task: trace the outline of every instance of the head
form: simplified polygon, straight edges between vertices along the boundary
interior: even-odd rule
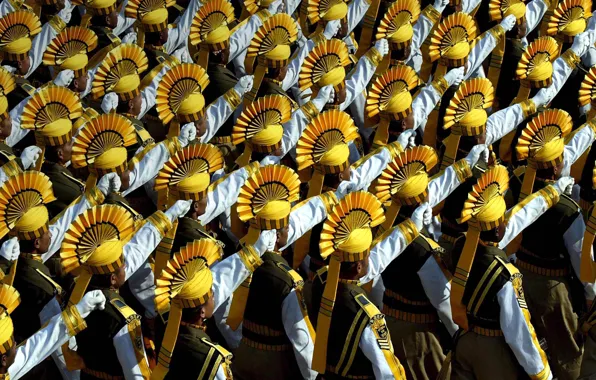
[[[108,274],[93,274],[90,284],[92,288],[105,289],[117,290],[124,284],[126,279],[125,274],[125,264],[123,266],[117,269],[113,272]]]
[[[113,29],[117,27],[118,19],[118,12],[114,11],[110,13],[105,15],[94,15],[91,19],[91,25],[101,27],[107,27],[111,29]]]
[[[337,189],[339,185],[342,181],[349,181],[351,173],[351,169],[349,165],[342,171],[338,173],[326,174],[324,177],[323,186],[327,188],[333,189]]]
[[[0,123],[0,139],[3,140],[9,137],[11,133],[12,129],[12,119],[9,117],[3,119]]]
[[[70,161],[72,156],[72,151],[74,140],[71,140],[64,144],[57,146],[46,146],[45,153],[45,159],[51,162],[57,163],[63,165]]]
[[[132,99],[127,101],[120,100],[117,109],[117,113],[124,113],[129,114],[133,116],[136,116],[140,114],[142,105],[142,98],[140,93]]]
[[[541,179],[548,180],[555,180],[559,179],[562,175],[562,172],[564,168],[564,162],[562,159],[557,165],[544,169],[538,169],[536,172],[536,177]]]
[[[0,360],[0,373],[5,374],[3,373],[7,373],[9,367],[14,363],[16,355],[16,349],[17,345],[13,344],[9,350],[4,354],[1,355]]]
[[[3,65],[8,65],[13,67],[16,68],[16,74],[19,75],[26,75],[28,72],[30,68],[30,59],[28,54],[24,59],[19,60],[15,61],[5,61],[4,60]]]
[[[366,259],[353,262],[342,262],[340,268],[340,278],[348,280],[357,280],[363,277],[367,274],[369,265],[368,260],[368,256]]]
[[[196,219],[205,213],[207,204],[207,198],[204,198],[198,201],[194,201],[187,215],[189,217],[193,219]]]
[[[228,45],[222,50],[211,52],[209,54],[209,63],[214,63],[220,65],[227,65],[230,54],[230,50]]]
[[[344,18],[340,20],[340,27],[334,38],[341,39],[343,40],[348,34],[348,27],[347,17],[344,17]]]
[[[397,49],[391,50],[391,58],[397,60],[401,61],[405,61],[410,55],[411,51],[411,44],[408,44],[405,48],[401,49]]]
[[[130,186],[130,171],[131,170],[127,169],[126,170],[119,174],[120,180],[121,180],[121,184],[120,191],[124,191],[127,190]]]
[[[209,297],[206,303],[200,306],[193,308],[187,308],[183,309],[182,314],[182,321],[188,323],[193,324],[199,326],[203,325],[205,320],[211,318],[213,315],[215,306],[213,297]]]
[[[206,133],[207,127],[207,114],[205,113],[201,115],[199,119],[194,122],[196,129],[196,134],[197,138],[201,137]]]
[[[288,242],[288,239],[289,227],[287,226],[284,227],[276,230],[276,236],[277,238],[276,245],[275,249],[277,250],[282,247],[286,246]]]
[[[491,242],[496,243],[500,242],[503,238],[505,233],[506,228],[506,224],[505,223],[501,223],[497,228],[490,230],[486,231],[482,231],[480,234],[480,239],[485,242]]]
[[[84,75],[74,78],[69,87],[72,91],[80,93],[84,92],[87,87],[88,82],[88,78],[87,74],[84,74]]]
[[[344,85],[340,90],[335,90],[334,93],[334,98],[332,103],[327,103],[324,108],[326,109],[330,106],[336,106],[341,104],[345,101],[346,97],[346,89]]]
[[[283,81],[285,78],[287,74],[288,69],[288,65],[278,68],[269,68],[266,77],[277,81]]]
[[[50,231],[48,230],[39,238],[32,240],[19,240],[20,251],[24,253],[37,254],[37,255],[42,254],[48,252],[51,241],[52,236]]]
[[[413,113],[411,113],[403,119],[391,121],[390,124],[389,132],[392,136],[394,134],[398,136],[400,134],[405,131],[409,129],[413,129],[414,127],[414,118]]]

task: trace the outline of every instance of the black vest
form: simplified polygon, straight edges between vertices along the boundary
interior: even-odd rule
[[[66,208],[78,197],[85,191],[85,184],[74,177],[70,170],[58,164],[46,161],[42,164],[41,171],[48,176],[52,183],[56,200],[52,202],[48,205],[48,209],[52,218],[57,215]]]

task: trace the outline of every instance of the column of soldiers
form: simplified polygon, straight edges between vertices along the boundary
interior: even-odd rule
[[[4,0],[0,1],[0,379],[118,380],[453,379],[596,379],[596,261],[596,14],[592,0]]]

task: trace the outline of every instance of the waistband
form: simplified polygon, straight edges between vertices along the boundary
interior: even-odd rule
[[[338,372],[337,368],[334,366],[327,365],[326,368],[326,373],[331,373],[331,374],[339,376],[344,379],[374,379],[374,376],[362,375],[350,375],[348,374],[344,375],[340,375]]]
[[[517,258],[515,265],[520,269],[522,269],[534,274],[545,276],[556,277],[566,276],[569,275],[569,269],[567,268],[553,269],[540,267],[529,263],[519,258]]]
[[[273,329],[267,326],[261,325],[248,320],[243,320],[243,329],[246,329],[255,334],[271,337],[285,336],[285,332]]]
[[[103,372],[97,371],[87,368],[83,368],[82,371],[84,373],[97,378],[99,379],[112,380],[124,380],[124,376],[116,376],[108,374]]]
[[[254,348],[258,350],[265,351],[274,351],[279,352],[288,351],[292,350],[292,345],[290,344],[271,345],[257,342],[245,337],[243,337],[241,341],[249,347]]]
[[[216,144],[227,144],[232,143],[232,139],[231,136],[216,136],[211,139],[211,143]]]
[[[435,311],[431,303],[427,301],[417,301],[408,299],[397,293],[390,290],[386,289],[384,293],[383,306],[383,313],[396,319],[416,323],[435,323],[438,319]]]
[[[495,337],[504,336],[502,330],[484,328],[476,326],[474,326],[471,331],[472,331],[480,335],[491,337]]]

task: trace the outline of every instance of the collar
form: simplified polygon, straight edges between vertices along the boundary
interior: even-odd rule
[[[497,242],[491,242],[487,241],[479,240],[479,243],[484,246],[487,247],[491,246],[492,247],[498,247],[499,243]]]
[[[43,255],[37,254],[25,253],[21,253],[20,256],[24,258],[29,259],[43,263],[42,256]]]
[[[206,331],[206,326],[202,325],[198,325],[189,323],[182,321],[180,323],[181,326],[184,326],[197,329],[204,331]]]

